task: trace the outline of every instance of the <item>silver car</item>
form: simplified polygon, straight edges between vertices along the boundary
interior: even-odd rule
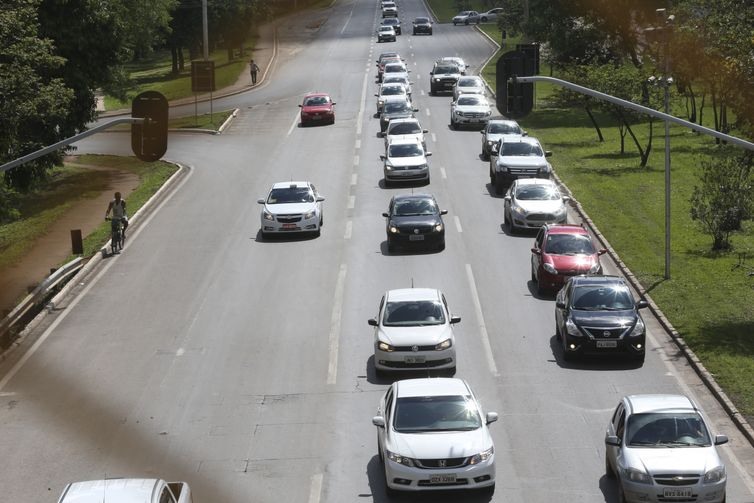
[[[380,86],[378,91],[375,95],[376,99],[376,114],[379,115],[382,111],[385,102],[395,100],[410,101],[410,96],[407,91],[407,90],[403,84],[393,83],[389,84],[383,82]]]
[[[607,427],[605,440],[606,446],[605,463],[607,476],[617,478],[618,501],[627,503],[685,501],[721,503],[726,499],[726,469],[715,447],[728,442],[726,435],[713,435],[704,414],[690,398],[684,395],[650,394],[625,396],[618,404]]]
[[[433,153],[425,151],[421,143],[415,139],[397,139],[390,142],[386,150],[385,155],[381,155],[380,158],[384,164],[384,180],[386,187],[396,181],[424,181],[428,184],[430,181],[430,174],[427,159]]]
[[[497,148],[501,141],[510,141],[516,138],[527,135],[527,132],[523,130],[516,121],[507,119],[490,119],[482,131],[481,154],[483,159],[488,160],[493,152],[497,155]]]
[[[484,80],[478,76],[464,76],[459,78],[453,89],[453,99],[455,100],[462,94],[475,94],[486,95],[486,88]]]
[[[491,107],[486,97],[482,95],[472,94],[462,94],[456,100],[451,103],[450,125],[453,130],[462,125],[471,125],[484,127],[489,120],[492,113]]]
[[[561,224],[567,222],[567,213],[566,202],[571,199],[566,196],[562,196],[555,182],[549,179],[532,178],[515,180],[512,184],[504,198],[504,222],[512,233],[519,229],[536,229],[545,224]]]
[[[390,142],[397,139],[412,140],[420,142],[426,151],[426,142],[425,135],[429,131],[422,128],[418,118],[404,118],[402,119],[394,119],[389,122],[385,132],[379,132],[377,136],[384,138],[385,142],[385,148],[386,150]]]

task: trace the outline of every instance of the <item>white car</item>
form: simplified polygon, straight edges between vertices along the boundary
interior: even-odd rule
[[[477,94],[486,95],[486,86],[484,80],[478,76],[464,76],[459,78],[453,89],[453,99],[455,100],[462,94]]]
[[[382,298],[377,318],[368,319],[368,324],[374,327],[374,367],[378,375],[391,371],[420,370],[424,371],[429,369],[449,371],[453,375],[456,365],[455,341],[452,326],[462,319],[450,314],[444,294],[437,289],[423,288],[407,288],[388,291]]]
[[[408,74],[410,73],[405,63],[399,62],[391,62],[385,64],[382,73],[382,78],[390,76],[399,76],[409,78]]]
[[[504,198],[504,222],[512,233],[521,228],[536,229],[545,224],[562,224],[567,222],[567,211],[566,202],[571,199],[566,196],[562,196],[555,182],[549,179],[528,178],[515,180],[512,184]]]
[[[468,66],[462,58],[457,56],[447,56],[445,57],[441,57],[437,62],[448,62],[456,64],[460,71],[462,75],[465,75]]]
[[[726,501],[726,486],[727,478],[725,466],[715,446],[727,443],[729,439],[724,435],[713,435],[704,414],[689,397],[682,395],[627,395],[618,404],[607,427],[605,439],[606,449],[605,457],[606,473],[608,477],[617,477],[618,501],[629,503],[644,502],[693,501],[719,503]]]
[[[489,494],[495,493],[495,454],[494,443],[487,427],[498,419],[497,413],[489,411],[485,414],[469,386],[464,380],[452,378],[419,378],[395,381],[380,400],[376,415],[371,421],[377,428],[378,455],[384,467],[386,490],[388,496],[403,492],[462,490],[482,489]]]
[[[387,187],[393,182],[414,181],[424,181],[428,184],[430,180],[430,174],[427,159],[433,153],[425,151],[421,143],[414,139],[396,139],[388,144],[385,154],[379,157],[383,161],[384,181]]]
[[[397,17],[398,15],[397,5],[393,2],[382,2],[382,18],[391,17]]]
[[[493,148],[493,154],[490,158],[490,182],[495,188],[496,194],[502,194],[504,190],[513,180],[521,178],[550,178],[553,172],[551,164],[546,159],[552,155],[552,151],[544,151],[538,139],[528,136],[522,136],[517,138],[506,139],[498,144],[497,153]]]
[[[412,89],[411,84],[412,84],[409,80],[407,76],[402,75],[398,74],[391,74],[386,77],[382,79],[382,84],[392,83],[396,83],[403,84],[406,89],[410,97],[412,94]]]
[[[462,125],[485,126],[493,112],[486,97],[482,95],[472,94],[462,94],[456,100],[451,103],[450,125],[453,130]]]
[[[385,102],[392,100],[408,100],[410,103],[410,96],[407,91],[407,90],[403,84],[393,83],[383,83],[380,85],[378,93],[374,94],[377,99],[376,104],[377,114],[379,115],[382,111]]]
[[[392,26],[380,26],[377,31],[377,39],[378,43],[381,42],[391,41],[394,42],[396,41],[396,32]]]
[[[501,141],[511,141],[527,134],[516,121],[508,119],[491,119],[481,132],[482,136],[481,145],[481,154],[483,159],[488,160],[493,152],[497,155],[497,149]]]
[[[483,13],[480,13],[479,18],[480,22],[484,23],[492,21],[496,21],[498,17],[503,13],[503,8],[498,7],[489,10]]]
[[[479,24],[480,20],[480,14],[476,11],[462,11],[457,15],[452,18],[453,25],[463,24],[467,25],[471,23]]]
[[[320,195],[314,185],[307,181],[291,181],[274,183],[266,199],[259,199],[258,203],[264,205],[261,216],[261,237],[265,238],[275,234],[309,232],[319,236],[323,220],[322,202],[326,199]]]
[[[402,119],[394,119],[389,122],[386,131],[378,133],[378,136],[384,138],[385,142],[385,150],[391,142],[398,139],[405,140],[412,140],[421,143],[426,151],[426,141],[424,135],[428,133],[428,130],[422,128],[418,118],[404,118]]]

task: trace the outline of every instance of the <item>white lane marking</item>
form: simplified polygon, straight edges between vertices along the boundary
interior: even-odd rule
[[[436,142],[437,140],[436,134],[435,133],[431,133],[431,137],[433,142]]]
[[[290,136],[293,131],[297,126],[299,121],[300,116],[300,112],[297,112],[289,129],[286,136]]]
[[[309,499],[309,503],[319,503],[320,499],[323,480],[323,474],[320,473],[312,475],[311,480],[310,492]]]
[[[353,164],[354,166],[358,166],[360,160],[359,155],[355,155]]]
[[[335,384],[337,377],[338,351],[339,345],[339,335],[340,335],[344,285],[347,272],[347,268],[346,264],[341,264],[336,285],[333,308],[331,318],[329,340],[329,358],[327,384]]]
[[[357,150],[360,149],[361,145],[361,141],[360,139],[356,139],[355,143],[355,147],[353,147]]]
[[[428,116],[428,118],[431,114],[431,113],[430,109],[425,109],[426,116]]]
[[[455,224],[458,232],[461,233],[463,232],[462,229],[460,218],[456,215],[454,218]]]
[[[353,186],[357,185],[358,174],[357,173],[353,173],[351,176],[351,185]]]
[[[71,302],[58,316],[31,347],[16,363],[0,381],[0,392],[31,357],[41,346],[57,327],[75,307],[99,281],[117,260],[110,259],[94,277],[91,281]],[[186,183],[193,173],[193,169],[190,169],[181,182],[173,190],[150,214],[143,223],[139,221],[139,226],[131,235],[128,242],[133,243],[133,242],[164,205],[170,201],[175,194],[179,193],[182,186]]]
[[[346,223],[346,227],[344,235],[344,239],[347,240],[351,239],[352,233],[352,222],[353,221],[349,220]]]
[[[354,195],[350,195],[347,207],[349,209],[353,209],[355,206],[355,197]]]
[[[447,175],[446,171],[444,167],[441,167],[440,169],[442,178],[445,179],[447,179]]]
[[[472,270],[470,264],[466,264],[466,271],[476,315],[479,326],[479,332],[481,336],[483,346],[488,362],[488,366],[493,376],[498,377],[499,375],[492,351],[482,312],[481,306]]]
[[[183,348],[179,348],[176,352],[176,356],[178,356],[179,357],[184,355],[185,353],[185,349]]]
[[[347,27],[350,21],[353,14],[353,6],[352,4],[352,8],[349,14],[348,18],[345,23],[342,29],[340,33],[342,36]]]
[[[362,88],[362,94],[359,109],[357,116],[356,134],[357,138],[361,136],[362,128],[362,124],[367,88],[367,84],[369,73],[369,69],[367,69],[364,78]]]

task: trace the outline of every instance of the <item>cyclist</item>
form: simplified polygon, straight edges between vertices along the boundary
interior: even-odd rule
[[[121,197],[121,192],[114,192],[114,199],[110,202],[106,212],[105,219],[108,219],[111,212],[112,212],[112,219],[111,224],[113,232],[116,230],[116,226],[122,223],[122,236],[125,241],[125,232],[128,226],[128,220],[126,210],[126,202]]]

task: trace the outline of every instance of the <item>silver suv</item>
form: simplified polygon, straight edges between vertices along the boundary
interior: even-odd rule
[[[694,501],[714,503],[724,502],[726,495],[726,469],[715,447],[728,442],[726,435],[713,435],[702,412],[690,398],[683,395],[649,394],[626,396],[618,404],[608,425],[605,438],[606,448],[606,473],[608,477],[617,477],[618,501],[629,503],[640,502]]]

